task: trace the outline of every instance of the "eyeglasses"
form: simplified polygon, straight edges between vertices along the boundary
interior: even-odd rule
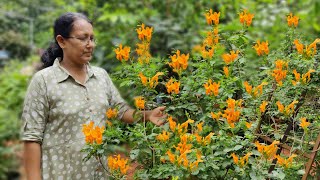
[[[97,44],[97,40],[93,37],[80,37],[70,36],[65,38],[72,38],[77,39],[83,43],[84,45],[88,45],[90,41],[91,42],[95,45]]]

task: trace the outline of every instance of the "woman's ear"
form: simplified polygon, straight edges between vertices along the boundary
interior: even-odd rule
[[[64,38],[60,35],[57,35],[56,38],[56,40],[61,48],[64,49],[66,46],[66,42]]]

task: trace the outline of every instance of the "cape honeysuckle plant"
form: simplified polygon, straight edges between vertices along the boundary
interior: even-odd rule
[[[220,12],[214,12],[210,9],[205,15],[206,20],[211,29],[206,32],[202,44],[195,47],[193,55],[174,49],[168,60],[152,57],[149,51],[153,28],[142,24],[137,29],[139,42],[134,53],[131,48],[120,44],[115,50],[116,58],[122,62],[121,71],[114,74],[114,78],[120,81],[120,86],[134,88],[136,112],[135,117],[138,123],[129,126],[124,130],[117,127],[110,115],[106,124],[106,128],[97,128],[91,131],[93,139],[89,138],[87,128],[93,129],[93,125],[84,125],[84,132],[86,136],[87,145],[84,151],[88,152],[88,158],[95,156],[99,159],[106,155],[111,146],[124,141],[130,145],[130,161],[139,163],[134,175],[138,179],[256,179],[301,179],[307,159],[295,152],[302,152],[309,153],[311,148],[310,141],[314,141],[319,132],[319,112],[310,113],[313,109],[312,98],[314,94],[319,93],[319,55],[316,50],[319,40],[302,44],[304,37],[296,34],[299,18],[291,13],[287,17],[287,37],[284,41],[289,43],[278,49],[269,49],[270,42],[266,39],[251,39],[246,34],[250,32],[254,16],[247,9],[239,13],[240,22],[243,26],[239,32],[226,32],[219,24]],[[167,123],[159,127],[145,121],[144,111],[164,104],[168,116]],[[126,161],[115,171],[113,170],[115,166],[108,162],[106,169],[112,177],[125,177]],[[287,141],[280,142],[285,130],[290,122],[294,126]],[[291,150],[285,153],[276,153],[282,143],[291,146]],[[275,159],[277,160],[276,167],[271,173],[269,169]],[[275,140],[271,143],[262,140],[263,135]],[[254,76],[246,74],[246,71],[254,71]],[[255,65],[254,70],[249,67],[250,63]],[[113,111],[108,110],[109,114]]]

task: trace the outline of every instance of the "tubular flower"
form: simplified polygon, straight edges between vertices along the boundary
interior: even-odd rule
[[[227,76],[225,77],[229,77],[229,71],[228,66],[224,66],[223,68],[224,74]]]
[[[256,97],[262,95],[263,91],[263,86],[269,84],[266,82],[262,82],[261,84],[254,88],[253,92],[253,96]]]
[[[293,160],[293,158],[297,156],[296,154],[292,154],[288,159],[285,159],[278,155],[274,156],[276,157],[278,161],[277,162],[279,165],[285,167],[283,168],[287,168],[291,167]]]
[[[204,39],[203,43],[209,46],[213,46],[214,44],[214,37],[213,39],[214,35],[211,31],[209,31],[205,34],[207,34],[206,38]]]
[[[272,144],[268,145],[264,145],[260,144],[257,140],[255,143],[255,144],[257,148],[257,149],[263,156],[265,158],[268,160],[273,159],[276,154],[277,149],[278,149],[277,145],[281,142],[277,141],[273,141]]]
[[[170,67],[172,67],[174,71],[179,73],[183,69],[185,70],[187,68],[188,64],[189,54],[180,54],[180,50],[177,50],[175,54],[171,56],[170,57],[172,62],[170,63],[168,63]]]
[[[169,161],[172,163],[176,162],[175,161],[175,155],[169,150],[166,152],[169,157]]]
[[[219,120],[221,115],[223,114],[219,111],[220,112],[216,113],[210,112],[212,119]]]
[[[252,154],[253,153],[248,153],[244,156],[239,159],[237,155],[234,153],[232,153],[231,156],[233,157],[234,163],[241,167],[243,167],[248,163],[249,159],[249,158]]]
[[[230,50],[230,54],[226,53],[222,55],[222,57],[224,61],[227,65],[231,63],[238,57],[239,51],[237,50],[236,52],[232,50],[231,52]]]
[[[252,86],[246,81],[245,80],[244,84],[246,91],[248,94],[251,94],[252,90]]]
[[[175,81],[171,78],[166,84],[167,91],[169,94],[176,93],[174,94],[179,94],[179,92],[180,82],[173,82]]]
[[[300,73],[297,72],[295,68],[293,71],[295,78],[295,80],[292,80],[292,83],[295,87],[297,84],[300,80]]]
[[[172,132],[175,132],[176,127],[176,123],[172,118],[171,116],[168,117],[169,125],[169,126]]]
[[[310,77],[312,72],[316,72],[314,71],[316,70],[310,69],[308,72],[302,75],[302,82],[305,84],[309,83],[311,79]]]
[[[263,101],[259,108],[260,108],[260,112],[263,113],[264,113],[266,109],[266,105],[269,103],[265,101]]]
[[[137,48],[136,47],[136,52],[139,57],[138,56],[138,61],[141,65],[142,64],[145,62],[145,63],[149,63],[150,61],[151,55],[149,51],[150,47],[150,43],[145,41],[141,43],[138,43],[136,44]]]
[[[268,41],[262,42],[260,44],[260,40],[257,40],[256,44],[252,47],[256,50],[257,55],[260,56],[264,54],[266,55],[269,54]]]
[[[301,118],[300,119],[301,122],[300,125],[305,131],[307,129],[310,124],[310,122],[307,122],[306,118],[305,117],[303,117]]]
[[[109,169],[112,173],[115,173],[120,172],[121,174],[122,175],[126,175],[129,168],[128,161],[128,159],[122,158],[121,158],[119,154],[118,155],[114,157],[110,156],[109,156],[107,160]]]
[[[197,127],[197,133],[201,133],[203,129],[203,126],[204,122],[201,122],[196,125]]]
[[[195,120],[189,119],[188,120],[181,124],[178,124],[178,132],[179,134],[183,134],[186,133],[189,123],[191,124],[195,122],[193,121]]]
[[[160,141],[166,142],[169,138],[170,133],[164,130],[163,130],[162,134],[160,134],[155,138]]]
[[[122,48],[122,44],[120,44],[119,47],[114,50],[115,54],[116,52],[116,57],[121,63],[122,61],[123,60],[127,61],[129,59],[130,47],[125,46],[123,47]]]
[[[246,127],[249,129],[251,128],[252,124],[252,122],[245,122]]]
[[[92,121],[91,120],[89,124],[83,124],[82,132],[84,133],[85,137],[85,139],[86,143],[90,144],[94,144],[94,141],[97,144],[101,144],[102,142],[102,135],[104,131],[104,127],[97,127],[99,126],[94,127],[94,122]]]
[[[208,46],[204,44],[201,46],[201,54],[203,58],[212,58],[214,54],[214,52],[215,46]]]
[[[276,64],[276,68],[274,69],[272,74],[271,74],[275,79],[278,84],[278,85],[282,86],[282,80],[286,77],[287,71],[288,70],[283,70],[283,66],[287,66],[285,67],[288,68],[288,62],[286,62],[282,60],[278,60],[274,63]]]
[[[151,27],[146,27],[145,29],[145,25],[142,23],[139,28],[136,29],[138,36],[139,40],[142,40],[140,41],[147,39],[145,40],[150,41],[151,39],[153,28],[154,27],[149,28]]]
[[[282,105],[280,101],[277,101],[278,110],[282,113],[286,114],[284,115],[289,115],[293,113],[294,111],[294,105],[299,102],[295,100],[293,102],[288,105],[289,106],[284,107],[284,105]]]
[[[116,118],[118,113],[117,110],[118,109],[114,109],[110,108],[106,111],[106,115],[108,119]]]
[[[287,22],[289,27],[293,26],[297,27],[298,25],[299,17],[297,16],[293,16],[291,12],[290,15],[287,16]]]
[[[305,45],[305,49],[304,50],[304,45],[300,43],[298,39],[295,39],[294,42],[296,48],[298,52],[298,54],[301,54],[308,58],[313,57],[315,56],[313,55],[315,55],[317,51],[316,50],[317,44],[318,42],[319,44],[320,40],[318,37],[316,40],[309,45]]]
[[[190,162],[190,167],[191,171],[194,171],[198,168],[198,164],[201,162],[203,162],[201,155],[202,157],[202,155],[200,150],[197,150],[197,152],[196,157],[197,155],[197,160],[191,163]]]
[[[213,84],[211,79],[209,79],[207,83],[204,84],[204,85],[206,92],[207,95],[211,95],[214,94],[214,96],[217,96],[219,92],[220,81],[219,83],[214,82]]]
[[[155,74],[157,75],[155,75],[150,79],[149,77],[149,81],[147,77],[142,74],[142,71],[141,73],[140,71],[139,76],[143,85],[146,86],[149,84],[150,89],[151,88],[155,88],[158,84],[158,82],[159,76],[160,76],[164,74],[163,72],[159,72]]]
[[[239,121],[240,116],[240,112],[241,111],[237,110],[236,104],[236,102],[239,107],[240,105],[241,107],[241,103],[237,103],[234,99],[229,98],[227,101],[227,108],[228,109],[224,110],[224,114],[222,115],[225,119],[226,117],[227,123],[232,127],[230,128],[234,128],[235,127],[234,123]]]
[[[142,71],[141,73],[140,71],[139,76],[143,85],[146,86],[147,84],[147,77],[142,74]]]
[[[214,23],[216,25],[220,24],[219,23],[220,12],[216,13],[218,12],[214,12],[214,14],[212,9],[210,9],[209,12],[208,12],[205,14],[207,22],[208,25],[212,25]]]
[[[143,97],[142,96],[139,96],[134,98],[135,100],[135,106],[139,109],[145,109],[145,101]]]
[[[254,14],[250,14],[247,10],[243,10],[239,15],[240,19],[240,23],[244,25],[244,26],[247,25],[245,26],[250,26],[252,22],[252,20],[254,16]]]

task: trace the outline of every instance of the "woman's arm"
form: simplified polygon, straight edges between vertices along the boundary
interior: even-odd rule
[[[165,118],[168,116],[165,114],[163,114],[163,112],[165,109],[165,108],[163,105],[162,107],[158,107],[154,109],[149,111],[142,111],[143,114],[145,112],[145,116],[146,120],[147,120],[159,126],[165,123],[166,122]],[[134,121],[133,115],[134,111],[133,109],[128,109],[124,114],[122,118],[122,122],[123,121],[127,123],[133,123]]]
[[[41,180],[41,164],[40,166],[41,158],[41,146],[39,143],[30,141],[24,141],[24,165],[26,173],[27,179],[28,180]]]

